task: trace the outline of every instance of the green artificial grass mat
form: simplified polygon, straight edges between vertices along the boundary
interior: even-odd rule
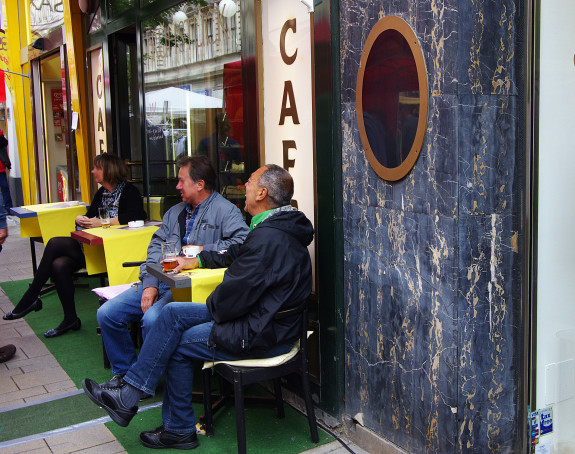
[[[80,394],[39,404],[31,405],[6,412],[0,414],[0,442],[8,441],[39,433],[47,432],[80,423],[107,416],[105,411],[91,402],[84,394]]]
[[[43,306],[42,311],[29,313],[25,318],[31,328],[47,347],[78,388],[84,378],[88,377],[99,383],[110,380],[112,372],[103,368],[102,340],[96,331],[96,312],[99,306],[98,297],[87,288],[76,288],[75,296],[77,313],[83,325],[79,331],[71,331],[59,337],[47,339],[43,337],[44,332],[57,326],[63,320],[63,312],[56,290],[42,296]],[[0,414],[0,442],[6,441],[53,430],[96,419],[108,415],[105,411],[94,404],[85,395],[81,394],[39,404],[34,404]],[[246,428],[248,453],[299,453],[317,446],[311,440],[307,418],[285,404],[286,419],[278,420],[275,407],[265,405],[246,405]],[[202,453],[227,453],[237,452],[237,444],[235,422],[235,410],[233,404],[228,404],[214,415],[214,437],[199,436]],[[160,407],[138,412],[128,428],[123,428],[112,422],[106,424],[128,453],[141,453],[145,448],[139,443],[139,433],[146,430],[153,430],[162,424]],[[30,280],[1,282],[0,285],[15,305],[28,287]],[[198,365],[195,375],[194,389],[201,391],[201,376]],[[261,387],[252,385],[249,389],[251,395],[259,395],[268,393]],[[320,445],[333,440],[326,432],[319,430]],[[155,397],[142,403],[142,408],[161,399],[162,386]],[[99,280],[88,278],[79,281],[89,283],[90,288],[99,287]],[[197,418],[203,413],[203,405],[193,403]]]
[[[285,454],[300,453],[326,443],[333,441],[332,437],[318,427],[319,439],[319,444],[312,443],[307,417],[285,404],[285,419],[278,419],[275,407],[271,406],[254,404],[245,406],[247,453]],[[215,454],[228,453],[237,453],[237,444],[235,414],[235,407],[231,403],[216,412],[214,416],[214,437],[198,435],[200,445],[199,449],[201,453]],[[127,452],[131,453],[146,452],[139,441],[139,432],[153,430],[162,425],[161,408],[154,408],[147,411],[138,413],[127,428],[123,428],[112,422],[106,424]],[[203,414],[203,404],[193,403],[196,418]],[[179,450],[165,450],[169,452],[182,452]]]
[[[84,378],[88,377],[99,383],[109,380],[112,375],[111,370],[104,369],[103,358],[102,340],[96,330],[97,326],[96,313],[99,306],[98,297],[88,288],[76,288],[75,293],[76,309],[78,316],[82,322],[82,328],[77,331],[70,331],[61,336],[47,339],[42,334],[48,330],[57,327],[63,319],[63,310],[56,290],[52,290],[41,297],[43,304],[43,310],[36,312],[32,312],[24,318],[34,332],[44,343],[78,388],[82,387],[81,382]],[[15,306],[28,287],[30,280],[4,282],[0,285]],[[85,278],[78,281],[88,283],[92,289],[101,286],[98,278]]]

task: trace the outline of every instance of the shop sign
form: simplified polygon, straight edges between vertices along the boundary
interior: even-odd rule
[[[262,3],[263,81],[264,129],[265,162],[278,164],[288,170],[295,180],[294,203],[314,224],[315,214],[314,126],[311,25],[310,16],[307,7],[297,0],[269,0]],[[314,249],[312,244],[309,249],[314,263]]]
[[[95,152],[97,155],[107,151],[106,120],[106,113],[105,90],[103,65],[102,48],[94,50],[90,53],[91,63],[92,87],[93,122]]]

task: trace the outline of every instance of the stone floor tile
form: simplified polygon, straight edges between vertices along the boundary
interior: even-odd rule
[[[18,388],[22,390],[35,387],[36,386],[45,385],[59,382],[65,380],[69,380],[69,378],[65,371],[59,367],[54,367],[12,377]]]
[[[7,393],[12,393],[18,391],[19,389],[16,384],[12,377],[0,377],[0,396]]]
[[[26,404],[33,403],[37,401],[42,400],[49,398],[50,398],[63,394],[65,394],[65,391],[55,391],[57,392],[50,393],[46,393],[43,395],[36,395],[27,397],[23,399]]]
[[[23,352],[27,357],[31,358],[43,356],[47,354],[50,354],[49,351],[43,342],[37,337],[28,336],[26,337],[22,337],[20,341],[18,346]]]
[[[16,368],[10,369],[6,367],[5,363],[3,363],[0,368],[0,378],[5,377],[11,377],[15,375],[19,375],[23,373],[21,369],[20,368]]]
[[[35,371],[42,370],[48,368],[58,367],[60,366],[57,360],[51,355],[46,355],[44,356],[27,359],[27,361],[20,365],[20,369],[25,373],[30,373]]]
[[[4,392],[0,393],[0,407],[6,407],[14,404],[13,401],[18,401],[18,403],[24,403],[25,399],[28,399],[33,397],[37,399],[40,398],[46,398],[48,394],[44,386],[36,386],[38,387],[31,388],[24,390],[19,390],[17,389],[13,392]]]
[[[23,453],[40,454],[49,453],[51,452],[48,446],[44,440],[37,440],[26,443],[24,443],[8,448],[2,449],[2,454],[19,454]]]
[[[12,326],[8,328],[3,328],[0,332],[0,345],[13,344],[17,346],[22,337],[18,330]]]
[[[122,445],[116,440],[115,441],[81,450],[75,451],[75,453],[80,454],[115,454],[128,453],[124,449]]]
[[[30,326],[26,323],[19,325],[15,328],[18,333],[22,336],[35,336],[35,333]]]
[[[83,428],[62,434],[47,438],[46,442],[50,448],[54,453],[68,453],[108,444],[116,439],[104,424],[100,424],[94,426]]]
[[[33,275],[32,271],[28,272],[20,271],[22,272],[10,274],[10,280],[15,281],[34,278],[33,277]]]
[[[60,392],[66,392],[78,390],[72,380],[69,379],[58,382],[44,385],[44,386],[49,393]]]

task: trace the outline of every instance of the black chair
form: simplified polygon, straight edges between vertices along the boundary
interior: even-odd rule
[[[273,380],[274,388],[275,402],[280,420],[285,417],[281,387],[280,378],[296,372],[300,373],[307,415],[312,441],[317,444],[319,439],[310,386],[307,363],[307,300],[295,308],[279,312],[275,316],[276,320],[292,317],[301,317],[300,335],[291,352],[278,357],[259,360],[225,361],[208,362],[204,363],[203,377],[204,395],[204,419],[206,435],[212,436],[214,432],[213,427],[213,413],[222,406],[229,396],[225,394],[221,400],[212,407],[212,400],[210,384],[210,374],[216,373],[227,382],[233,385],[236,414],[236,421],[238,448],[239,453],[246,453],[246,439],[243,386],[268,380]]]

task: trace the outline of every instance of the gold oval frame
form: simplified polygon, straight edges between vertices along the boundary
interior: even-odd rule
[[[369,162],[376,173],[383,179],[389,181],[397,181],[405,177],[413,167],[418,158],[422,148],[426,130],[428,110],[428,85],[426,68],[422,50],[414,31],[406,21],[396,16],[388,16],[379,20],[370,32],[363,48],[356,84],[356,105],[357,119],[361,141]],[[373,45],[378,37],[387,30],[394,30],[400,33],[409,45],[415,61],[418,78],[420,97],[419,115],[417,129],[414,141],[407,157],[399,166],[391,168],[383,166],[374,155],[368,140],[363,117],[363,82],[367,61]]]

